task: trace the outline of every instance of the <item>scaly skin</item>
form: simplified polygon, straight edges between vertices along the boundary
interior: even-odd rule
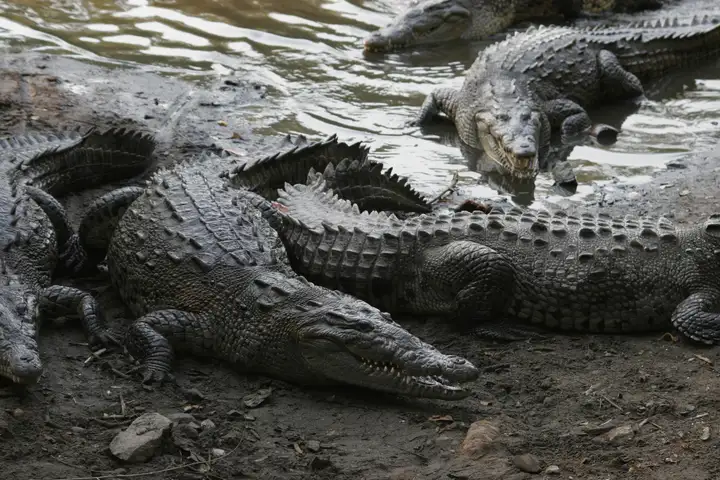
[[[407,179],[392,173],[392,168],[382,173],[383,164],[368,160],[369,147],[358,142],[353,144],[338,141],[335,134],[322,141],[294,148],[290,150],[243,164],[221,174],[222,178],[228,178],[231,185],[237,188],[247,189],[271,200],[276,198],[278,189],[282,188],[285,182],[299,183],[304,182],[310,171],[322,172],[326,180],[342,197],[358,204],[362,210],[393,211],[408,213],[428,213],[433,210],[431,204],[410,186]]]
[[[549,151],[551,136],[557,134],[565,145],[585,140],[592,130],[592,123],[585,109],[603,103],[644,98],[642,82],[662,75],[672,69],[683,68],[720,54],[720,25],[705,18],[684,26],[669,20],[655,24],[639,23],[623,27],[582,29],[561,27],[533,27],[485,49],[467,72],[465,82],[460,90],[444,88],[432,92],[426,99],[414,124],[422,124],[438,113],[444,113],[454,122],[462,140],[473,148],[483,148],[491,159],[517,177],[534,177]]]
[[[659,0],[420,0],[412,3],[408,9],[386,26],[368,36],[364,42],[364,50],[374,52],[389,52],[401,49],[460,40],[481,40],[503,31],[511,26],[524,21],[537,20],[549,20],[560,17],[573,18],[583,14],[595,14],[615,12],[633,12],[648,9],[656,9],[661,7],[663,2]]]
[[[141,173],[149,165],[149,157],[154,147],[152,140],[129,132],[109,131],[101,134],[92,132],[82,135],[75,132],[55,135],[29,135],[0,140],[0,169],[3,177],[0,183],[0,282],[0,375],[20,384],[34,384],[43,372],[37,345],[38,312],[50,312],[60,287],[51,286],[52,275],[57,265],[59,247],[65,254],[72,251],[66,218],[56,208],[60,206],[52,196],[97,186],[110,179],[120,179]],[[108,340],[95,323],[95,311],[85,310],[85,327],[91,343],[102,343]],[[52,219],[45,215],[38,204],[49,210]],[[56,235],[54,224],[62,231]]]
[[[276,233],[248,202],[234,200],[235,191],[230,189],[216,175],[205,173],[214,171],[213,157],[155,174],[146,190],[121,189],[94,203],[80,233],[82,245],[92,244],[97,259],[105,241],[110,243],[107,256],[108,271],[125,304],[140,318],[132,325],[125,341],[129,351],[144,364],[144,381],[163,381],[170,373],[173,354],[179,351],[226,360],[241,371],[257,372],[301,384],[349,384],[398,394],[451,400],[465,397],[469,392],[458,384],[477,378],[479,372],[463,358],[444,355],[398,326],[388,315],[353,297],[311,284],[272,255]],[[113,217],[124,211],[113,234],[107,233]],[[94,222],[100,232],[93,232]]]
[[[524,321],[541,326],[570,331],[617,333],[663,330],[671,324],[683,334],[697,342],[720,343],[720,214],[710,216],[704,223],[688,228],[675,227],[668,219],[633,218],[615,219],[605,215],[582,214],[578,217],[557,213],[494,209],[489,214],[460,212],[446,215],[422,215],[404,222],[382,213],[362,214],[351,204],[332,195],[322,180],[310,185],[286,186],[276,203],[253,200],[280,235],[295,270],[319,284],[348,292],[392,313],[443,315],[463,320],[502,321]]]

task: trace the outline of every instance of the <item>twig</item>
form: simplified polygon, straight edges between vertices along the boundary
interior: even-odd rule
[[[123,398],[122,394],[119,394],[119,397],[121,409],[121,416],[125,417],[126,415],[126,405]]]
[[[107,348],[101,348],[101,349],[94,352],[91,352],[91,354],[84,362],[84,364],[88,364],[90,362],[94,359],[99,359],[101,355],[107,351]]]
[[[619,410],[623,410],[621,406],[614,402],[605,395],[602,395],[601,393],[600,397]]]
[[[239,444],[224,456],[212,459],[192,462],[159,470],[129,474],[112,474],[97,476],[75,477],[70,477],[55,479],[56,480],[98,480],[118,478],[136,478],[148,476],[153,476],[172,471],[175,471],[200,465],[211,465],[229,457],[240,447],[240,442]]]

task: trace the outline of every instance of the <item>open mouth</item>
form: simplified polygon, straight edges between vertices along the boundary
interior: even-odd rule
[[[527,178],[534,177],[537,173],[537,154],[531,155],[518,156],[509,148],[492,138],[485,142],[486,151],[492,160],[513,175],[522,178]]]
[[[407,393],[429,398],[458,399],[468,396],[470,391],[440,375],[415,375],[405,372],[403,368],[390,362],[384,362],[376,361],[352,354],[363,367],[364,371],[368,376],[376,378],[383,378],[387,387],[392,391],[396,391],[400,393]],[[462,379],[465,381],[470,379]]]

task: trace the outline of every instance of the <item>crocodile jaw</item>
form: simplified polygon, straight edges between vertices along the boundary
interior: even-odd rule
[[[526,111],[518,114],[509,114],[496,115],[489,112],[480,113],[476,115],[476,125],[479,142],[489,158],[517,178],[533,178],[539,173],[539,155],[541,140],[541,122],[539,113]]]
[[[369,35],[364,41],[364,50],[370,52],[388,52],[414,46],[461,39],[466,38],[468,30],[472,27],[472,17],[469,3],[465,0],[427,0],[412,7],[395,19],[392,23]]]
[[[42,373],[42,364],[40,359],[34,325],[32,321],[14,313],[12,310],[0,304],[0,376],[7,378],[18,384],[35,384]]]
[[[471,392],[460,384],[478,378],[478,370],[468,361],[463,358],[444,354],[408,332],[391,320],[389,316],[359,300],[344,295],[337,299],[346,304],[342,307],[333,306],[333,315],[321,315],[325,320],[307,323],[300,328],[298,340],[300,353],[308,369],[316,376],[327,379],[329,383],[342,383],[392,393],[416,397],[455,400],[467,397]],[[345,317],[339,322],[335,321],[340,317]]]

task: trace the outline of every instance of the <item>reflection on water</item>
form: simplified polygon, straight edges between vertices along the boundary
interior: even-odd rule
[[[456,147],[440,143],[438,137],[404,127],[432,88],[453,84],[458,86],[482,43],[436,47],[415,52],[365,57],[360,46],[367,33],[385,24],[407,3],[390,0],[204,0],[0,0],[0,43],[114,63],[130,63],[170,74],[197,77],[229,72],[269,85],[274,108],[256,113],[263,133],[302,133],[317,139],[336,132],[341,138],[371,141],[375,158],[393,166],[396,172],[411,176],[420,189],[432,193],[447,184],[451,172],[459,170],[469,193],[487,196],[496,193],[488,185],[477,185],[477,175],[467,171],[466,163]],[[720,139],[720,61],[701,70],[679,73],[649,88],[652,103],[623,121],[616,108],[597,114],[607,123],[623,123],[618,143],[608,149],[577,147],[569,158],[576,165],[580,184],[573,198],[581,199],[593,192],[589,182],[618,178],[639,181],[680,153],[714,147]],[[687,11],[720,11],[715,0],[698,0],[707,3],[683,2]],[[535,197],[541,199],[551,195],[552,177],[545,175],[538,179]],[[648,14],[654,17],[670,15],[667,10]]]

